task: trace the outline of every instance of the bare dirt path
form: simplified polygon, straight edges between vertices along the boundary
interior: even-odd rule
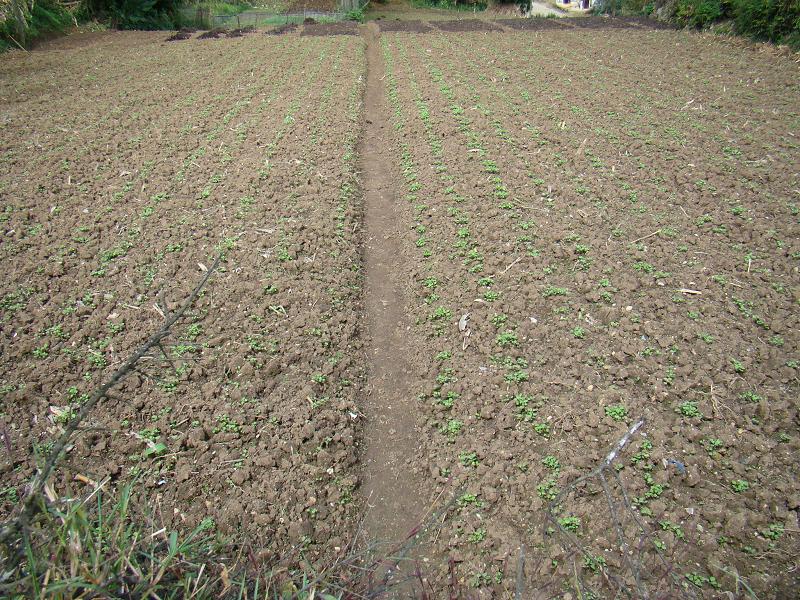
[[[360,150],[362,179],[365,197],[365,221],[364,260],[366,281],[364,286],[369,386],[363,409],[368,421],[365,431],[364,484],[361,489],[368,509],[365,526],[369,537],[383,541],[404,540],[422,517],[424,509],[423,496],[408,464],[418,450],[413,393],[408,384],[411,377],[408,358],[414,350],[405,337],[409,324],[404,308],[406,303],[404,287],[398,278],[398,264],[402,261],[400,221],[397,212],[397,163],[392,157],[388,137],[388,107],[383,88],[384,67],[380,51],[379,28],[370,23],[363,31],[367,41],[367,77],[365,97],[365,128]]]

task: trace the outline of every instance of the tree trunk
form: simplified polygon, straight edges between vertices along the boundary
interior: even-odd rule
[[[25,17],[27,5],[25,4],[25,0],[11,0],[12,14],[15,21],[15,30],[16,40],[19,45],[24,47],[26,43],[26,19]]]

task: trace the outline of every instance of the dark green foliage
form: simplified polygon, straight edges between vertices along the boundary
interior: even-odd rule
[[[173,11],[177,3],[169,0],[116,0],[111,7],[112,21],[117,28],[122,29],[152,30],[171,29],[175,27],[173,19]]]
[[[671,3],[666,0],[601,0],[595,7],[594,12],[609,14],[638,14],[651,15],[658,10],[660,18],[664,18],[683,26],[702,29],[724,20],[732,20],[736,33],[758,40],[787,44],[796,49],[800,49],[800,0],[681,0]]]
[[[606,0],[597,3],[594,8],[593,12],[599,14],[632,15],[650,14],[653,10],[653,4],[652,0]]]
[[[679,24],[699,28],[707,27],[727,14],[728,4],[727,0],[679,0],[676,6],[676,17]]]
[[[733,15],[737,33],[751,37],[758,40],[765,40],[788,44],[796,49],[800,49],[800,0],[733,0]]]
[[[24,40],[28,42],[50,32],[64,31],[74,24],[71,14],[55,0],[38,0],[31,10],[24,13],[25,25]],[[11,47],[17,47],[17,43],[21,42],[15,20],[10,16],[4,21],[0,22],[0,52]]]
[[[480,11],[484,10],[487,6],[486,2],[482,0],[411,0],[412,7],[421,8],[432,8],[437,9],[460,10],[471,11],[476,10]]]
[[[135,29],[144,30],[175,29],[175,10],[181,4],[181,0],[84,0],[88,17],[109,20],[111,25],[119,29],[131,30]]]

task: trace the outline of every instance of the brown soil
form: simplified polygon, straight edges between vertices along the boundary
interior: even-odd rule
[[[613,17],[604,17],[600,16],[596,17],[577,17],[568,19],[567,23],[572,26],[582,29],[595,29],[599,30],[610,29],[626,29],[631,27],[635,27],[635,23],[627,20],[620,19]]]
[[[193,38],[192,37],[192,33],[188,32],[179,31],[174,34],[166,39],[165,41],[181,41]]]
[[[673,30],[677,27],[666,22],[642,16],[638,17],[633,16],[631,17],[616,17],[616,20],[626,23],[632,24],[651,29]]]
[[[280,25],[271,29],[266,32],[267,35],[281,35],[291,33],[298,29],[299,25],[295,23],[290,23],[286,24]]]
[[[415,428],[415,402],[410,384],[414,376],[408,361],[416,349],[406,340],[410,324],[406,314],[408,298],[404,282],[397,277],[402,271],[401,265],[407,259],[402,244],[403,231],[397,210],[400,199],[398,164],[391,160],[394,150],[390,147],[388,120],[389,110],[381,82],[384,75],[376,24],[369,24],[364,33],[367,43],[367,74],[365,98],[365,129],[359,149],[365,208],[364,216],[365,324],[368,337],[365,341],[368,386],[363,401],[363,410],[367,420],[364,437],[365,452],[363,456],[364,482],[361,488],[361,497],[367,509],[365,522],[369,536],[388,542],[402,542],[423,519],[428,495],[421,486],[416,459],[420,433]]]
[[[517,30],[528,31],[540,31],[558,29],[562,29],[570,25],[564,23],[565,19],[525,18],[517,18],[515,19],[497,19],[495,23]]]
[[[339,550],[365,520],[369,535],[397,540],[432,507],[443,508],[416,551],[435,597],[453,597],[463,583],[479,598],[612,596],[644,586],[656,597],[738,597],[745,582],[761,598],[794,598],[800,507],[800,312],[800,157],[797,140],[798,64],[766,47],[742,48],[718,38],[588,18],[584,24],[540,32],[379,33],[372,24],[365,39],[354,36],[247,36],[224,44],[163,44],[163,33],[106,33],[49,43],[37,52],[9,54],[0,64],[0,217],[4,278],[0,285],[0,404],[2,513],[7,515],[71,410],[162,322],[156,303],[179,304],[220,250],[227,260],[167,347],[172,366],[156,355],[102,404],[78,435],[52,488],[59,496],[80,497],[107,477],[109,493],[134,480],[137,504],[153,507],[163,525],[188,531],[201,522],[264,549],[265,560],[300,546],[311,563]],[[602,478],[585,478],[639,418],[645,421]],[[545,515],[554,497],[556,523]]]
[[[488,22],[477,19],[462,19],[456,20],[440,21],[442,20],[433,21],[432,24],[439,29],[446,32],[475,32],[480,31],[484,32],[495,31],[500,31],[500,28]]]
[[[408,20],[380,20],[378,24],[381,32],[398,32],[421,33],[427,33],[434,30],[426,23],[422,21]]]
[[[336,22],[338,23],[304,25],[300,35],[303,36],[327,36],[350,35],[358,35],[358,25],[354,22]]]
[[[355,37],[301,39],[257,36],[231,40],[227,48],[237,59],[222,61],[215,45],[161,45],[163,33],[123,33],[104,37],[102,45],[32,53],[0,64],[0,100],[4,117],[2,196],[4,277],[1,303],[2,425],[14,450],[0,459],[4,487],[20,490],[34,469],[33,449],[42,454],[62,427],[63,418],[162,321],[153,304],[160,293],[171,307],[180,302],[221,248],[227,260],[166,347],[177,373],[156,356],[104,401],[77,438],[53,489],[64,495],[84,493],[86,482],[110,478],[109,492],[136,479],[135,494],[142,506],[160,507],[165,526],[190,529],[204,520],[217,530],[263,547],[266,559],[305,539],[312,556],[331,552],[351,537],[354,493],[358,483],[357,442],[361,409],[357,401],[364,363],[358,336],[360,250],[356,242],[361,200],[355,193],[354,151],[359,132],[364,66],[363,40]],[[40,129],[35,116],[55,96],[63,108],[50,111],[49,124]],[[125,96],[109,99],[106,90],[124,84]],[[148,453],[149,442],[165,444],[166,452]],[[7,514],[12,505],[4,493],[0,510]],[[101,56],[116,65],[113,70],[98,65]],[[53,177],[30,177],[33,168]]]
[[[510,598],[522,545],[528,549],[531,597],[552,594],[575,575],[569,537],[547,529],[544,511],[551,497],[597,465],[638,416],[646,422],[619,462],[622,487],[612,479],[611,498],[621,507],[621,489],[636,500],[637,516],[658,542],[671,569],[716,579],[724,589],[736,589],[735,571],[768,597],[787,597],[799,581],[791,571],[798,541],[783,530],[798,528],[797,461],[798,440],[796,267],[799,226],[796,209],[783,201],[797,185],[797,149],[792,137],[782,132],[786,108],[800,99],[795,85],[789,99],[778,91],[797,75],[797,65],[766,53],[730,61],[731,47],[714,39],[677,33],[633,29],[588,37],[571,30],[546,32],[531,46],[524,35],[388,36],[393,89],[396,155],[407,147],[415,176],[408,184],[405,247],[417,249],[418,259],[406,261],[407,287],[418,295],[411,309],[415,372],[419,374],[421,450],[433,483],[444,493],[464,487],[469,495],[451,510],[436,538],[458,562],[460,579],[484,581],[487,594]],[[578,542],[633,587],[632,573],[615,549],[619,544],[600,480],[593,479],[563,497],[557,518],[577,518]],[[680,597],[683,584],[672,585],[651,544],[640,558],[647,588]],[[578,577],[596,591],[607,586],[584,560],[576,558]],[[629,545],[640,544],[630,514],[616,508]],[[669,43],[670,65],[655,71],[647,66]],[[750,128],[753,109],[760,115],[757,134]],[[782,158],[774,165],[759,158],[763,153]],[[464,332],[456,323],[466,314]]]
[[[226,37],[234,38],[238,37],[242,37],[250,33],[255,32],[255,27],[251,26],[246,27],[233,29],[228,32]]]
[[[199,35],[197,39],[205,40],[206,39],[218,39],[226,36],[227,30],[223,28],[217,28],[205,32]]]

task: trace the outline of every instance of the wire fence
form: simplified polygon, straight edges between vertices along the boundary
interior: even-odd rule
[[[317,22],[323,23],[344,21],[348,19],[353,11],[365,10],[370,0],[340,0],[336,11],[323,11],[308,9],[302,11],[286,12],[281,12],[257,10],[249,10],[233,15],[222,15],[214,14],[206,7],[186,7],[180,10],[181,24],[185,27],[191,27],[201,29],[260,27],[281,25],[292,23],[301,23],[307,19],[312,19]]]

